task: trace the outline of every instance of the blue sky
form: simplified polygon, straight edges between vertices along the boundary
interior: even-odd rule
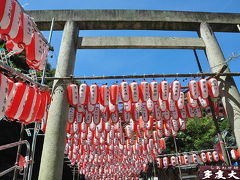
[[[133,50],[120,49],[116,50],[78,50],[74,76],[108,75],[146,74],[177,73],[196,73],[198,71],[194,55],[192,50]],[[106,0],[72,0],[68,1],[58,0],[43,0],[39,1],[19,0],[26,10],[55,9],[138,9],[161,10],[192,11],[240,13],[240,0],[173,0]],[[105,31],[80,31],[80,36],[133,36],[180,37],[197,37],[196,32],[152,31]],[[240,53],[240,33],[216,33],[217,38],[224,53],[226,59],[230,57],[232,53]],[[48,61],[55,67],[57,59],[62,33],[57,31],[53,33],[52,45],[56,48],[53,54],[53,58]],[[199,50],[198,53],[205,72],[210,72],[210,70],[205,56],[203,51]],[[239,58],[237,60],[230,62],[231,72],[238,72],[240,68]],[[48,32],[44,32],[45,35],[48,36]],[[97,83],[105,83],[102,80]],[[237,83],[240,78],[236,78]]]

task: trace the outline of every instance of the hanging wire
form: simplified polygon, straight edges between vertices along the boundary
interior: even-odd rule
[[[236,53],[238,54],[234,54],[227,59],[224,61],[226,62],[220,63],[212,67],[207,70],[203,70],[203,72],[211,72],[211,70],[217,67],[224,65],[228,65],[230,62],[238,60],[236,59],[240,57],[240,53]]]
[[[207,77],[216,76],[240,76],[240,73],[236,72],[238,73],[194,73],[176,74],[155,74],[154,77],[161,78],[165,78],[163,79],[169,78],[182,77],[186,77],[186,79],[190,78],[191,77],[195,77],[209,76]],[[147,80],[145,79],[153,78],[153,74],[149,75],[143,74],[145,75],[138,75],[132,76],[134,75],[130,75],[106,76],[90,76],[86,77],[85,75],[82,77],[73,77],[73,79],[78,80],[98,80],[100,81],[108,79],[142,79]],[[70,77],[46,77],[46,80],[61,80],[59,79],[65,80],[69,80],[72,78]]]

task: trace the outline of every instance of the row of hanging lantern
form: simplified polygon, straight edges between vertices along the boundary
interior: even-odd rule
[[[14,0],[0,0],[0,38],[6,41],[6,47],[9,52],[13,52],[13,54],[17,54],[21,53],[25,48],[26,52],[26,61],[30,68],[40,71],[44,68],[48,56],[49,46],[44,42],[42,34],[34,27],[36,26],[31,17],[26,14],[18,2]]]
[[[189,90],[186,95],[181,90],[181,83],[177,80],[173,81],[171,85],[165,80],[159,83],[155,81],[149,83],[145,80],[139,84],[134,81],[129,84],[125,81],[121,82],[120,85],[114,84],[109,87],[105,84],[99,87],[96,83],[89,86],[85,83],[79,85],[71,83],[68,87],[68,98],[70,106],[68,116],[66,148],[65,152],[68,156],[72,165],[77,165],[81,173],[89,177],[104,177],[113,175],[118,176],[138,176],[141,171],[145,169],[147,164],[153,162],[156,158],[165,148],[165,137],[177,135],[178,131],[186,129],[186,118],[202,117],[202,108],[209,108],[205,111],[211,116],[211,112],[208,101],[209,96],[215,98],[219,96],[218,82],[214,77],[207,80],[202,78],[198,82],[192,79],[189,83]],[[214,101],[214,107],[218,115],[224,115],[224,109],[219,101]],[[122,108],[121,112],[118,108]]]
[[[214,152],[203,152],[199,154],[194,153],[194,154],[189,155],[187,154],[176,156],[165,157],[156,159],[158,168],[167,168],[170,166],[184,165],[195,164],[203,163],[212,162],[224,161],[222,155],[217,153],[217,151],[212,151]],[[145,171],[147,170],[146,168]]]
[[[173,127],[176,132],[179,128],[180,124],[184,124],[186,118],[201,118],[203,114],[202,110],[205,109],[206,113],[211,116],[212,114],[210,107],[209,108],[208,96],[216,98],[219,94],[218,84],[216,78],[211,78],[207,81],[206,79],[200,79],[199,82],[192,80],[189,83],[189,90],[186,98],[185,95],[181,90],[181,86],[179,81],[175,80],[170,88],[167,81],[163,81],[159,84],[155,81],[151,82],[150,85],[145,80],[139,86],[135,81],[129,85],[124,80],[120,85],[120,89],[116,83],[109,88],[107,85],[103,85],[99,88],[95,83],[89,87],[85,82],[79,86],[75,84],[70,84],[68,87],[68,94],[69,104],[72,106],[69,108],[68,127],[68,132],[73,129],[74,123],[87,125],[91,129],[95,130],[97,126],[107,126],[121,121],[121,122],[133,124],[134,127],[143,126],[148,130],[152,129],[154,122],[156,125],[157,129],[161,130],[165,127],[168,129]],[[222,103],[218,99],[212,103],[217,116],[224,116],[225,112]],[[118,104],[119,95],[122,97],[122,104]],[[121,111],[118,109],[122,107]],[[131,128],[136,130],[138,128]],[[160,88],[164,86],[166,88]],[[164,91],[160,89],[165,89]]]
[[[68,86],[69,104],[75,107],[78,105],[93,105],[99,104],[105,107],[109,106],[109,110],[110,109],[116,110],[111,106],[116,106],[120,102],[118,97],[121,97],[121,101],[123,104],[123,106],[128,106],[127,103],[138,103],[139,101],[142,103],[149,104],[156,103],[163,104],[162,106],[167,108],[171,111],[174,102],[178,109],[182,109],[184,105],[184,95],[181,91],[181,85],[178,80],[174,80],[171,85],[165,80],[159,83],[155,80],[150,83],[144,80],[139,84],[134,81],[129,84],[125,81],[121,81],[120,85],[114,84],[110,87],[106,84],[99,87],[95,83],[89,86],[85,83],[82,83],[79,87],[75,84],[71,84]],[[197,101],[198,99],[201,106],[206,107],[206,101],[201,101],[207,99],[209,95],[214,98],[219,97],[219,89],[217,79],[212,77],[209,80],[203,79],[198,80],[200,81],[192,80],[188,83],[189,90],[187,94],[188,103],[193,109],[198,105]],[[160,110],[164,111],[163,109]]]
[[[192,155],[187,154],[176,156],[172,156],[166,157],[168,156],[161,158],[157,158],[156,160],[158,168],[167,168],[170,166],[186,165],[193,164],[202,164],[209,163],[213,162],[224,161],[224,159],[223,155],[218,153],[217,151],[211,151],[213,152],[208,151],[210,152],[202,152],[199,154],[195,153],[191,154]],[[233,149],[230,151],[231,157],[235,161],[239,159],[239,156],[237,150]],[[148,170],[147,169],[147,166],[146,165],[144,171]]]
[[[38,87],[29,85],[25,83],[20,81],[16,82],[12,79],[0,73],[0,95],[1,93],[0,100],[0,119],[6,116],[8,120],[17,120],[22,123],[27,124],[37,121],[43,123],[43,130],[45,129],[46,125],[48,110],[48,106],[50,103],[50,93],[47,91],[41,91]]]

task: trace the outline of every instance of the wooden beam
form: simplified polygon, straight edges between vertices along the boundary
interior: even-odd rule
[[[80,37],[78,41],[78,48],[81,49],[204,49],[205,45],[201,38],[186,38],[166,37]]]
[[[49,30],[51,25],[51,19],[55,17],[55,30],[63,30],[64,25],[66,21],[74,21],[78,22],[80,30],[102,30],[106,29],[113,30],[121,29],[134,30],[165,30],[188,31],[198,31],[201,22],[207,22],[212,26],[213,31],[222,32],[239,32],[237,26],[240,22],[240,13],[216,13],[202,12],[180,11],[171,11],[149,10],[117,10],[113,9],[105,10],[89,10],[83,9],[85,10],[39,10],[27,11],[28,14],[33,17],[38,26],[39,30]]]

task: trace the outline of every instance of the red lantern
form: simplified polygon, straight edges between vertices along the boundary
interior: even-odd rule
[[[178,113],[179,111],[179,117],[182,119],[186,119],[187,117],[187,113],[186,106],[184,106],[184,108],[179,110]]]
[[[38,114],[38,112],[40,108],[42,101],[42,95],[39,89],[36,90],[36,97],[37,95],[36,100],[36,102],[34,98],[34,100],[35,104],[34,102],[30,112],[30,116],[28,116],[27,120],[26,118],[26,123],[30,123],[36,120],[36,118]],[[46,121],[44,125],[45,127],[46,123]]]
[[[122,81],[120,84],[120,94],[123,102],[128,102],[130,98],[130,94],[129,87],[128,83],[126,81]]]
[[[131,113],[126,111],[123,109],[122,112],[122,118],[124,122],[129,123],[131,118]]]
[[[111,122],[114,124],[119,122],[119,114],[118,110],[116,111],[111,113]]]
[[[140,111],[135,107],[135,103],[134,106],[133,104],[131,110],[132,108],[132,119],[135,121],[139,121],[140,115]]]
[[[209,94],[211,97],[216,98],[219,96],[219,88],[217,79],[212,77],[213,78],[210,78],[207,82],[208,86]]]
[[[21,14],[20,25],[19,30],[17,36],[13,39],[14,41],[15,42],[21,45],[28,46],[31,42],[32,37],[34,33],[34,27],[32,19],[25,13],[24,12]]]
[[[149,113],[147,109],[146,105],[142,105],[142,117],[144,122],[148,122],[149,118]]]
[[[219,162],[219,156],[217,152],[218,151],[213,151],[212,154],[213,160],[217,162],[218,160]]]
[[[70,105],[75,106],[77,105],[78,101],[78,86],[76,84],[70,83],[72,84],[69,84],[67,88],[68,94],[68,100]]]
[[[237,160],[239,157],[237,151],[238,150],[233,149],[231,151],[230,150],[231,156],[233,160]]]
[[[147,104],[147,108],[150,114],[153,110],[154,108],[154,106],[153,101],[149,98],[147,101],[146,106]]]
[[[167,81],[165,80],[164,80],[160,83],[159,87],[159,91],[160,99],[164,101],[167,101],[168,100],[169,92],[169,85]]]
[[[167,103],[167,109],[172,112],[173,111],[176,109],[176,105],[175,102],[171,97],[171,95],[170,95],[168,100]]]
[[[137,103],[139,101],[140,97],[138,96],[140,96],[139,87],[137,82],[133,81],[134,82],[130,83],[129,89],[130,87],[130,96],[132,103]]]
[[[40,122],[43,117],[47,107],[49,99],[48,100],[49,96],[48,91],[43,91],[39,92],[41,93],[41,102],[36,118],[36,120]]]
[[[153,102],[157,102],[159,98],[159,90],[158,83],[156,81],[152,81],[150,84],[150,97]]]
[[[197,159],[197,155],[196,154],[192,154],[191,156],[193,164],[197,164],[198,163]]]
[[[92,84],[89,89],[89,100],[90,104],[95,105],[98,103],[99,92],[99,88],[98,88],[97,84]]]
[[[149,96],[149,85],[147,81],[142,81],[140,85],[140,95],[142,102],[146,102],[148,100]]]
[[[199,93],[201,98],[206,99],[208,98],[208,89],[207,80],[205,79],[201,79],[198,81]]]
[[[169,163],[168,157],[164,157],[163,160],[163,165],[166,169],[167,167],[168,169]]]
[[[178,131],[179,129],[179,125],[180,127],[179,122],[179,121],[175,119],[171,119],[172,128],[174,131]]]
[[[68,121],[71,125],[74,121],[75,113],[75,108],[71,107],[69,107],[68,116]]]
[[[179,162],[180,165],[184,165],[185,164],[184,161],[184,157],[182,156],[178,156]]]
[[[18,119],[15,117],[19,117],[21,114],[23,110],[25,104],[29,89],[29,86],[22,82],[18,82],[17,84],[16,82],[16,87],[17,87],[15,96],[12,101],[12,103],[8,108],[6,112],[6,116],[10,119]]]
[[[100,123],[100,111],[99,107],[95,107],[95,109],[93,113],[93,122],[96,126],[97,125]]]
[[[18,119],[23,122],[26,122],[26,120],[29,119],[27,118],[33,114],[29,114],[34,112],[31,112],[32,107],[34,107],[35,103],[34,101],[36,101],[37,95],[37,93],[36,88],[30,87],[29,86],[29,90],[28,95],[26,99],[25,105],[21,114],[19,117],[15,117]]]
[[[175,110],[171,112],[171,117],[174,119],[178,119],[179,117],[179,113],[177,109],[177,107]]]
[[[86,111],[85,113],[84,122],[89,125],[90,123],[91,125],[92,119],[92,114],[90,112]]]
[[[198,105],[195,109],[194,107],[195,115],[195,117],[200,118],[204,117],[203,116],[202,110]]]
[[[42,38],[41,34],[38,32],[34,32],[33,36],[32,37],[31,43],[30,44],[26,46],[26,56],[30,63],[31,65],[31,63],[35,64],[36,62],[40,62],[42,58],[44,51],[43,46],[44,48],[44,43],[45,43]]]
[[[203,151],[200,155],[200,158],[203,163],[206,163],[207,162],[207,158],[205,153]]]
[[[118,104],[119,92],[119,86],[117,84],[113,84],[110,88],[110,100],[111,104],[115,105]]]
[[[154,118],[158,121],[162,120],[161,112],[159,107],[157,103],[153,105],[155,106],[152,108],[154,108],[153,112],[154,110]]]
[[[107,84],[103,85],[100,87],[100,91],[99,102],[102,106],[108,106],[109,102],[109,96],[110,92],[109,94],[109,89],[107,85],[105,85]]]
[[[9,26],[12,15],[13,17],[13,12],[12,7],[13,9],[13,2],[15,1],[11,0],[1,0],[0,3],[1,4],[0,11],[0,25],[1,29],[0,30],[5,29]]]
[[[21,15],[23,12],[19,4],[15,1],[13,3],[13,9],[12,7],[13,14],[11,16],[11,20],[9,25],[2,33],[0,30],[0,33],[6,34],[7,35],[9,39],[13,39],[16,38],[17,34],[19,30],[20,21]]]
[[[110,112],[108,107],[105,108],[105,111],[102,111],[101,108],[102,107],[100,104],[101,115],[104,122],[108,122],[110,117]]]
[[[175,156],[171,156],[170,158],[170,162],[172,166],[176,166],[177,165],[176,158]]]
[[[162,168],[163,167],[163,163],[161,158],[157,158],[157,166],[158,168]]]
[[[193,108],[192,108],[188,103],[186,107],[188,108],[186,108],[187,112],[187,116],[190,118],[194,118],[195,116],[195,112]]]
[[[183,156],[184,162],[185,165],[189,164],[189,158],[187,154],[186,154]]]
[[[177,101],[179,98],[181,90],[181,85],[179,81],[178,80],[174,80],[172,83],[171,88],[171,98],[175,101]]]
[[[212,162],[213,161],[213,157],[211,152],[207,152],[206,155],[207,160],[208,162]]]
[[[177,108],[179,109],[183,109],[184,107],[184,93],[182,92],[180,92],[180,94],[179,98],[177,102]]]
[[[7,99],[6,106],[4,107],[8,108],[11,103],[13,98],[14,98],[16,91],[16,86],[13,80],[9,78],[7,78],[8,82],[8,90]],[[1,73],[0,75],[1,79],[3,75]],[[1,81],[0,83],[0,87],[2,88]],[[5,89],[6,91],[6,88],[4,88],[0,90],[4,90]],[[0,102],[4,102],[4,100],[1,100]],[[0,96],[3,97],[5,96]],[[5,111],[4,112],[5,114]]]
[[[79,99],[78,103],[82,105],[87,105],[88,103],[89,94],[90,90],[88,85],[86,83],[82,83],[79,88],[78,101]]]
[[[198,84],[196,80],[190,80],[188,84],[190,95],[192,99],[197,100],[197,99],[199,96],[199,89]]]
[[[76,122],[78,123],[82,123],[83,121],[83,113],[82,112],[78,112],[77,110],[76,115]]]

